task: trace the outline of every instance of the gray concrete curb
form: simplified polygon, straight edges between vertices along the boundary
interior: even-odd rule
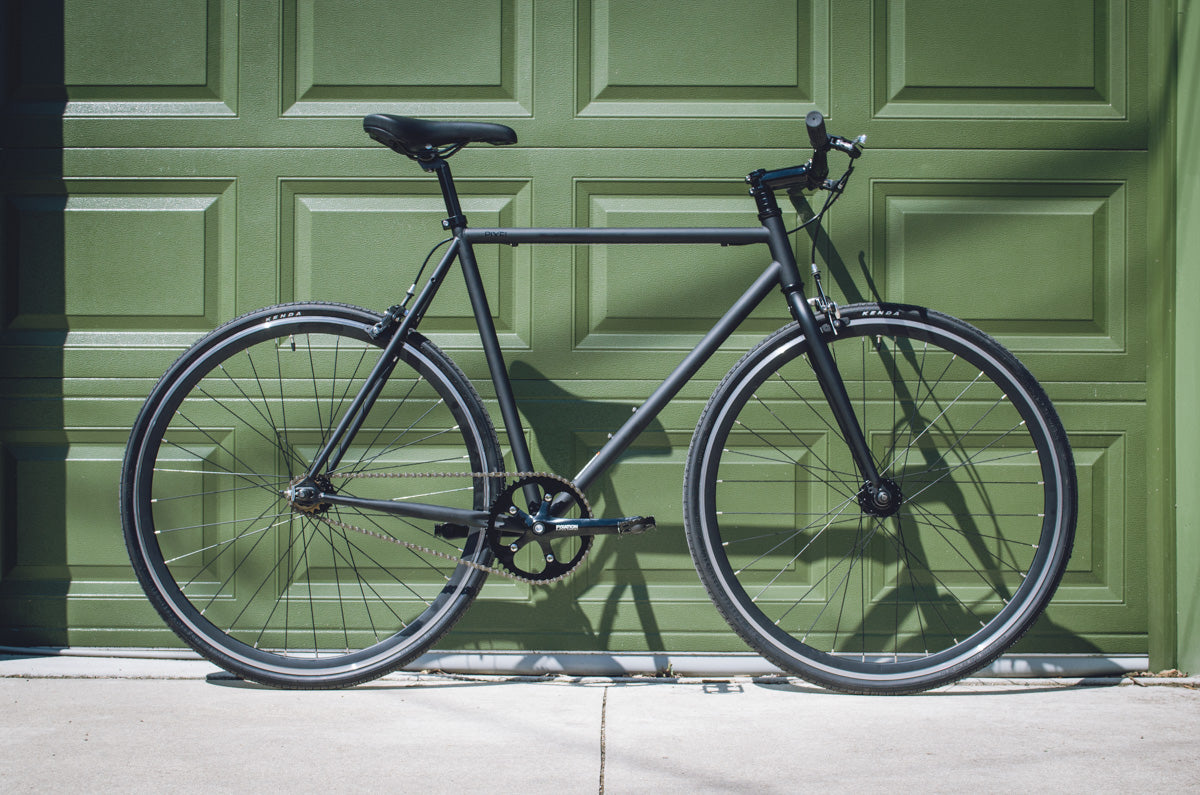
[[[49,679],[123,679],[178,680],[234,679],[231,675],[203,659],[188,658],[185,652],[172,659],[71,654],[0,654],[0,678]],[[393,682],[417,682],[438,679],[467,680],[484,682],[553,681],[568,682],[623,681],[694,683],[711,680],[750,681],[761,684],[790,683],[803,685],[803,680],[778,673],[691,673],[673,670],[671,674],[573,673],[564,670],[529,673],[458,671],[445,668],[432,668],[421,671],[406,670],[390,674],[382,679]],[[958,686],[987,687],[1162,686],[1185,687],[1200,690],[1200,677],[1139,675],[1131,672],[1117,675],[1073,676],[975,676],[962,681]]]

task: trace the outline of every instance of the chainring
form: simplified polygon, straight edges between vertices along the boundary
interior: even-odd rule
[[[509,572],[532,582],[548,582],[558,580],[572,571],[586,556],[593,542],[593,535],[563,535],[555,533],[552,525],[537,520],[548,516],[547,507],[561,494],[567,494],[573,506],[557,512],[560,517],[591,518],[592,512],[586,499],[570,481],[552,475],[539,474],[519,479],[507,487],[492,503],[487,531],[487,540],[498,562]],[[526,546],[531,546],[529,569],[517,561]],[[537,491],[537,502],[528,505],[525,491],[528,486]]]

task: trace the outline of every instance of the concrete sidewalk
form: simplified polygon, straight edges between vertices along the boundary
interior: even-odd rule
[[[204,662],[0,657],[0,686],[5,744],[0,780],[3,791],[210,791],[313,790],[427,792],[794,792],[800,790],[1045,791],[1200,790],[1200,692],[1197,680],[974,680],[932,693],[898,698],[841,696],[781,677],[704,680],[656,679],[465,677],[400,673],[351,690],[307,692],[269,690],[237,681]]]

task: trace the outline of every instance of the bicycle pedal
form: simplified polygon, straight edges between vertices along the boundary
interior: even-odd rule
[[[617,526],[617,533],[620,535],[642,534],[656,528],[655,520],[653,516],[645,517],[630,517],[626,519],[619,520]]]
[[[468,527],[461,525],[449,523],[439,523],[434,526],[434,536],[449,540],[459,540],[467,538],[469,531]]]

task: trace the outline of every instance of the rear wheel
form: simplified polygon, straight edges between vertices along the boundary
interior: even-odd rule
[[[1046,395],[1026,369],[996,341],[961,321],[918,307],[869,304],[842,308],[846,324],[834,335],[822,326],[881,474],[899,494],[899,509],[871,501],[807,360],[808,342],[796,326],[785,327],[752,350],[722,382],[703,414],[689,454],[685,490],[686,535],[701,578],[728,622],[752,647],[786,670],[833,689],[864,693],[908,693],[949,683],[987,664],[1022,636],[1048,603],[1065,569],[1074,538],[1077,485],[1067,437]]]
[[[289,496],[376,364],[383,343],[367,333],[379,317],[362,309],[327,304],[291,304],[258,311],[230,322],[198,342],[175,363],[148,398],[131,435],[123,472],[121,503],[126,542],[139,580],[161,615],[183,640],[212,661],[247,679],[284,687],[336,687],[368,680],[414,659],[450,629],[476,596],[486,574],[457,560],[488,564],[492,558],[484,529],[438,535],[430,522],[327,504],[304,503]],[[413,333],[401,349],[394,371],[340,462],[318,481],[322,490],[364,498],[403,499],[485,511],[503,484],[471,475],[501,469],[499,448],[492,425],[473,387],[447,357],[425,339]]]

